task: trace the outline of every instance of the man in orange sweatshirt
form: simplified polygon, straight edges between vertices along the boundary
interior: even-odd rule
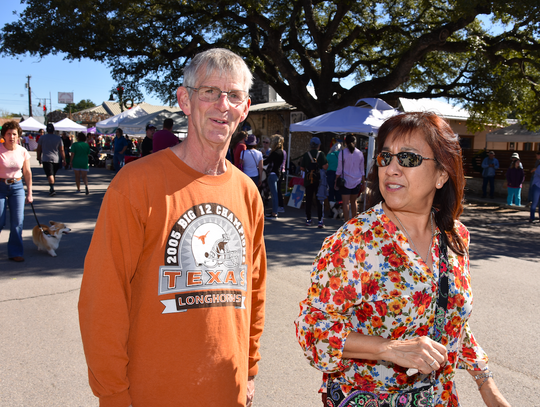
[[[91,388],[103,407],[200,406],[238,407],[251,405],[254,392],[254,379],[258,369],[260,339],[264,323],[266,257],[263,236],[264,215],[262,202],[256,187],[249,178],[225,159],[230,138],[247,115],[250,105],[249,92],[253,77],[241,58],[226,49],[211,49],[196,56],[184,70],[184,84],[176,91],[179,105],[188,117],[188,135],[185,142],[129,164],[113,180],[105,196],[86,259],[79,303],[79,317]]]

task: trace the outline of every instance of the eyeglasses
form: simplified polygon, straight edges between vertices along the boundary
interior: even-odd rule
[[[380,152],[376,157],[376,162],[378,167],[384,167],[389,166],[392,160],[392,157],[396,156],[401,167],[405,167],[409,168],[416,167],[422,164],[423,160],[429,160],[438,161],[434,158],[428,158],[412,152],[401,152],[394,154],[389,153],[391,152]]]
[[[237,90],[223,91],[216,87],[201,86],[198,88],[188,86],[184,86],[198,93],[199,100],[206,102],[217,102],[223,93],[227,94],[227,97],[230,104],[236,106],[244,102],[249,97],[248,93],[242,90]]]
[[[263,141],[263,144],[269,144],[269,142],[267,141]]]

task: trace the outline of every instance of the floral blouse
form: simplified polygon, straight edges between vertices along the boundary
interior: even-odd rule
[[[407,238],[385,214],[380,203],[350,221],[324,241],[322,248],[315,259],[307,298],[300,303],[301,312],[295,323],[299,342],[312,366],[324,372],[324,382],[328,376],[340,383],[344,393],[350,392],[353,387],[372,392],[396,392],[424,386],[426,375],[407,376],[405,368],[389,362],[343,358],[342,353],[348,334],[354,332],[397,340],[406,340],[421,336],[428,336],[432,333],[435,309],[438,293],[439,248],[440,234],[438,228],[431,251],[434,273],[408,243]],[[456,368],[483,370],[487,368],[487,356],[475,340],[467,322],[472,310],[472,296],[470,281],[468,255],[458,256],[448,248],[449,272],[449,298],[444,330],[441,342],[447,349],[449,361],[437,371],[435,377],[435,406],[460,406],[453,380]],[[470,234],[460,222],[456,221],[456,229],[468,247]]]

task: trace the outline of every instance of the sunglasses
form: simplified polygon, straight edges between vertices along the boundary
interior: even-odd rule
[[[398,163],[401,167],[405,167],[410,168],[417,167],[422,164],[423,160],[429,160],[438,161],[434,158],[428,158],[412,152],[401,152],[394,154],[389,153],[391,152],[382,152],[376,155],[376,162],[378,167],[384,167],[389,166],[394,156],[398,158]]]

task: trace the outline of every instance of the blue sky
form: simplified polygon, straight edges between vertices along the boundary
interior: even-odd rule
[[[112,79],[109,69],[102,63],[86,60],[70,62],[63,59],[62,55],[56,55],[42,58],[26,56],[17,58],[0,57],[0,77],[2,81],[0,88],[0,111],[5,111],[11,113],[21,113],[27,115],[29,110],[28,101],[28,91],[25,86],[27,82],[27,76],[31,76],[30,85],[32,94],[33,116],[43,115],[43,109],[37,107],[38,98],[46,99],[47,108],[50,112],[49,96],[52,103],[52,110],[63,109],[66,105],[58,103],[58,92],[73,92],[75,104],[84,99],[89,99],[97,105],[110,98],[110,90],[116,86]],[[0,26],[3,27],[7,23],[15,21],[18,17],[12,14],[13,10],[20,12],[25,9],[19,0],[0,0]],[[156,98],[145,94],[145,102],[152,104],[161,105],[162,103]],[[45,100],[41,100],[42,105]]]

